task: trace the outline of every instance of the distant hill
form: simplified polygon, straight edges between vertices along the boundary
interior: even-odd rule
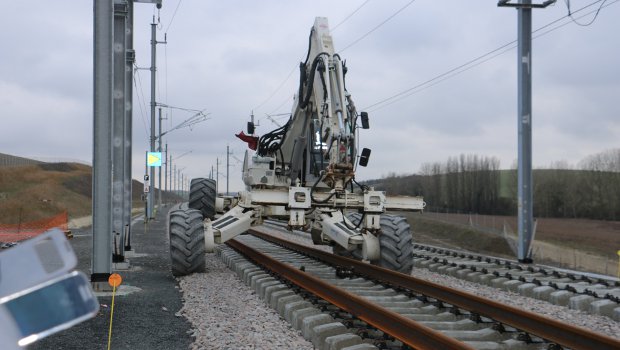
[[[70,219],[85,216],[91,215],[92,201],[92,170],[91,166],[75,163],[45,163],[18,157],[2,155],[0,162],[4,161],[13,165],[0,166],[0,224],[14,224],[20,222],[26,222],[50,217],[67,210]],[[143,184],[133,179],[132,195],[134,207],[143,206],[141,199]]]
[[[0,168],[6,167],[19,166],[31,165],[40,164],[41,162],[36,160],[20,157],[2,153],[0,153]]]

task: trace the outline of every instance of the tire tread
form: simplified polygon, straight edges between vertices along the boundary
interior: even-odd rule
[[[409,224],[404,217],[388,214],[383,214],[380,219],[381,231],[379,238],[381,257],[377,265],[403,273],[410,274],[413,267],[413,239]],[[352,222],[357,225],[362,217],[362,213],[350,213],[347,218]],[[359,255],[356,251],[347,253],[354,256]]]
[[[197,272],[203,272],[206,270],[204,234],[203,223],[203,217],[200,211],[188,208],[175,210],[169,213],[169,228],[171,267],[174,276],[182,276]]]
[[[216,213],[215,201],[217,196],[215,180],[204,178],[196,178],[191,180],[189,202],[189,208],[199,210],[205,218],[213,219]]]

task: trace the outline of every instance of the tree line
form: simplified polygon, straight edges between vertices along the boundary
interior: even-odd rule
[[[427,204],[427,210],[441,211],[445,210],[494,215],[515,215],[517,210],[517,169],[500,170],[500,160],[495,157],[462,154],[454,157],[449,157],[446,162],[424,163],[417,174],[405,175],[389,174],[380,179],[367,181],[366,183],[391,194],[423,196]],[[534,215],[538,217],[583,218],[610,220],[620,220],[620,149],[613,149],[586,157],[574,167],[565,162],[557,162],[544,169],[533,169]]]
[[[586,157],[574,168],[565,162],[554,163],[549,169],[540,169],[534,172],[534,215],[542,217],[578,218],[586,218],[606,220],[620,220],[620,149],[613,149]]]

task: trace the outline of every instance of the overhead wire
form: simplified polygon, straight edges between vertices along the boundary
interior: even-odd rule
[[[164,45],[164,60],[165,62],[164,67],[165,85],[164,83],[165,90],[164,95],[165,100],[164,100],[167,105],[168,101],[168,68],[167,49],[167,45]],[[166,118],[168,122],[170,128],[172,124],[172,117],[171,113],[169,113]]]
[[[497,53],[482,60],[474,60],[442,74],[406,90],[406,92],[402,92],[398,94],[391,97],[383,100],[370,106],[361,109],[363,109],[372,112],[383,108],[393,104],[403,99],[427,89],[455,76],[465,72],[466,71],[474,68],[494,58],[514,49],[516,46],[512,45],[500,51],[493,51]],[[481,56],[481,58],[486,57],[486,56]]]
[[[294,97],[294,95],[288,95],[276,108],[269,113],[267,114],[274,114],[278,112],[286,103],[292,101]]]
[[[157,98],[156,96],[157,101],[161,101],[162,100],[161,95],[162,94],[161,89],[162,91],[161,87],[160,70],[158,69],[157,68],[155,72],[156,76],[156,92]],[[160,28],[161,22],[158,16],[158,21],[160,25],[158,25],[158,29],[159,27],[161,31],[161,26]],[[156,45],[163,42],[157,41],[156,41]],[[164,45],[166,40],[163,41]]]
[[[299,69],[299,67],[297,63],[296,63],[286,77],[278,86],[265,100],[255,107],[252,109],[255,111],[259,110],[259,109],[272,99],[275,95],[288,81],[291,77],[294,72]]]
[[[468,61],[458,66],[425,81],[405,90],[363,108],[364,110],[373,108],[374,107],[388,102],[391,100],[396,99],[401,96],[405,97],[409,96],[409,92],[413,91],[433,82],[451,74],[480,60],[488,56],[505,48],[509,47],[509,49],[513,49],[512,45],[517,41],[512,41],[501,46],[482,55]]]
[[[178,110],[195,113],[204,112],[204,109],[202,110],[188,108],[182,107],[173,106],[166,104],[162,103],[158,103],[158,107],[159,106],[170,109]]]
[[[164,45],[164,78],[165,80],[163,84],[164,86],[164,90],[163,94],[165,103],[168,103],[168,68],[167,49],[167,45]],[[170,28],[174,21],[175,17],[182,2],[182,0],[179,0],[176,6],[169,22],[164,31],[164,43],[167,44],[167,34]],[[159,71],[157,71],[158,99],[161,100],[161,88],[159,76]],[[170,128],[172,124],[172,120],[171,115],[168,115],[166,119],[167,119]],[[160,31],[164,27],[159,26]],[[161,24],[159,17],[158,18],[158,22]]]
[[[565,0],[565,3],[567,7],[568,12],[568,16],[571,18],[574,23],[580,26],[586,27],[589,26],[594,23],[598,16],[600,11],[603,7],[607,1],[608,0],[602,0],[602,2],[590,22],[586,23],[579,23],[572,15],[571,9],[570,0]]]
[[[157,101],[161,101],[161,88],[160,84],[161,84],[160,74],[160,70],[156,70],[156,82],[157,88],[156,86]]]
[[[343,52],[347,49],[353,46],[384,25],[393,18],[408,7],[416,0],[412,0],[400,8],[395,12],[370,30],[343,48],[343,49],[339,50],[339,54]]]
[[[585,17],[593,13],[598,13],[602,9],[614,4],[620,1],[620,0],[614,0],[608,3],[606,2],[609,0],[598,0],[585,6],[573,12],[570,16],[568,15],[550,23],[540,28],[533,32],[537,32],[550,26],[550,24],[554,24],[568,17],[572,18],[572,14],[579,12],[585,9],[594,5],[599,2],[603,1],[603,4],[597,9],[586,13],[576,18],[576,19],[580,19]],[[550,32],[565,26],[571,23],[570,21],[554,27],[547,31],[532,37],[536,38],[544,35]]]
[[[165,80],[163,84],[164,86],[164,91],[163,93],[165,102],[168,103],[168,67],[167,50],[167,46],[164,46],[164,78]],[[164,43],[168,42],[167,41],[167,33],[174,21],[176,15],[181,4],[182,0],[178,0],[177,4],[169,22],[164,31]],[[158,100],[162,100],[161,82],[159,69],[156,73],[157,75],[157,92]],[[160,16],[160,11],[158,8],[157,13],[157,21],[158,25],[157,28],[161,31],[163,27]],[[172,123],[171,118],[167,118],[169,126]]]
[[[515,48],[517,41],[516,39],[501,46],[434,77],[407,89],[367,106],[362,109],[370,111],[375,111],[390,105],[412,95],[420,92],[437,84],[482,64]],[[561,17],[531,32],[537,33],[573,15],[572,14]],[[566,25],[572,23],[569,21],[552,28],[549,30],[533,36],[533,39],[543,36]],[[578,19],[582,18],[620,1],[620,0],[615,0],[603,5],[599,9],[591,11],[576,18]],[[601,1],[605,2],[608,0],[598,0],[571,13],[577,13],[590,7]]]
[[[286,117],[290,117],[290,113],[280,113],[278,114],[269,114],[269,116],[276,120],[280,120],[286,118]],[[273,118],[273,117],[277,117],[278,118]]]
[[[149,137],[149,134],[145,116],[146,104],[143,110],[143,104],[145,104],[145,99],[141,79],[139,74],[139,70],[136,65],[134,68],[134,86],[138,92],[136,95],[138,99],[138,103],[142,118],[145,134],[148,141]],[[140,95],[142,95],[142,99],[140,99]],[[136,84],[139,83],[140,87]],[[137,80],[136,78],[137,75]]]
[[[354,15],[370,1],[371,0],[366,0],[352,12],[348,15],[342,20],[340,22],[330,29],[332,33],[337,30],[337,28],[347,21]]]
[[[285,78],[269,96],[258,105],[251,110],[257,111],[273,98],[288,81],[296,70],[300,69],[299,68],[298,64],[295,64],[291,70]],[[347,21],[354,15],[371,0],[366,0],[359,6],[355,10],[350,13],[333,28],[331,29],[332,33],[337,28]],[[280,105],[276,110],[282,106]],[[414,0],[411,2],[416,1]],[[176,9],[175,12],[176,14]]]
[[[174,20],[178,10],[181,4],[182,0],[179,0],[175,9],[172,16],[170,21],[164,32],[167,33]]]

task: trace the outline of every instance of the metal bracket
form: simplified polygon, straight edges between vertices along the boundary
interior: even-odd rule
[[[114,15],[117,16],[126,16],[128,13],[127,1],[121,1],[120,2],[117,0],[114,4]]]
[[[129,49],[127,50],[126,51],[126,62],[128,63],[132,63],[132,65],[135,61],[135,50]]]
[[[500,7],[504,7],[525,8],[545,8],[550,5],[555,3],[557,1],[555,0],[547,0],[541,3],[536,4],[532,3],[513,3],[509,2],[512,0],[499,0],[497,6]]]
[[[225,214],[225,215],[212,222],[207,220],[205,223],[205,241],[208,235],[212,235],[215,243],[223,243],[248,230],[252,225],[255,220],[254,217],[257,212],[253,209],[249,209],[238,206],[236,206]],[[204,241],[207,245],[210,242]]]
[[[381,213],[384,211],[384,207],[386,200],[385,193],[380,191],[369,191],[364,193],[363,197],[364,203],[364,212],[369,213]]]
[[[360,232],[353,229],[348,228],[343,221],[346,220],[340,211],[331,211],[329,216],[326,212],[319,215],[318,219],[321,223],[322,231],[322,235],[327,237],[342,247],[348,250],[353,250],[358,245],[363,243],[363,239]]]
[[[296,186],[296,187],[289,187],[288,205],[290,209],[289,220],[288,224],[290,228],[298,228],[306,226],[305,215],[305,210],[311,208],[311,199],[310,188]]]

